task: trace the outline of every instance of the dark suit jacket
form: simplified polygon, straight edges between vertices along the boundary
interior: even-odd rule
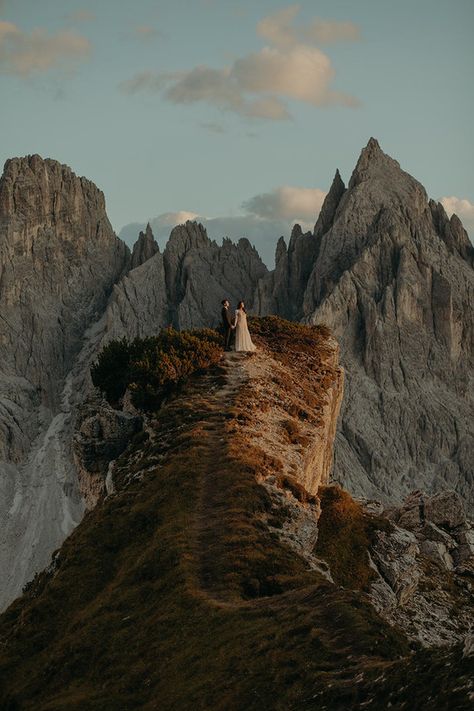
[[[230,313],[230,311],[227,307],[227,310],[224,306],[221,311],[222,320],[223,328],[226,330],[231,329],[232,325],[232,319]]]

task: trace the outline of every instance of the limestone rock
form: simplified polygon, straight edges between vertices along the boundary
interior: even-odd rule
[[[451,557],[445,544],[438,541],[426,540],[421,543],[421,552],[449,570],[452,570],[454,566],[452,557]]]
[[[441,529],[432,522],[428,521],[419,532],[419,536],[428,540],[443,544],[448,551],[452,551],[458,544],[456,540],[450,535]]]
[[[104,399],[100,402],[93,398],[79,408],[75,434],[73,441],[73,451],[79,477],[80,489],[88,509],[93,508],[96,504],[98,499],[105,491],[106,478],[110,462],[115,459],[127,448],[133,435],[142,429],[142,418],[122,411],[114,410]]]
[[[372,558],[393,591],[400,605],[404,604],[412,597],[418,586],[420,574],[416,559],[419,549],[415,536],[410,532],[396,526],[390,533],[379,530],[376,534],[376,542],[372,550]]]
[[[47,564],[51,553],[80,521],[84,510],[71,453],[71,438],[76,402],[82,399],[85,372],[72,372],[79,362],[88,329],[102,314],[114,284],[129,267],[130,251],[115,235],[106,214],[104,195],[93,183],[74,174],[67,166],[35,155],[7,161],[0,183],[0,491],[0,569],[6,573],[0,577],[0,608],[21,590],[22,585]]]
[[[465,541],[470,540],[471,524],[467,522],[460,528],[452,529],[452,535],[430,521],[421,522],[414,517],[407,516],[418,504],[423,497],[422,492],[416,490],[399,509],[393,507],[380,513],[373,501],[368,509],[364,504],[364,509],[369,516],[375,515],[374,524],[376,530],[384,518],[397,523],[393,528],[385,525],[374,537],[369,550],[369,561],[376,575],[371,583],[369,596],[374,606],[382,617],[401,628],[412,639],[420,642],[426,647],[455,644],[463,639],[474,623],[473,593],[474,589],[474,556],[464,557]],[[400,523],[404,515],[410,530],[404,530]],[[446,492],[447,500],[451,492]]]
[[[261,280],[257,289],[256,300],[257,309],[261,313],[277,313],[285,318],[297,320],[302,316],[303,297],[304,289],[310,275],[319,247],[319,240],[311,232],[303,233],[300,226],[296,224],[293,228],[287,250],[283,237],[278,243],[276,251],[275,270]]]
[[[315,237],[320,237],[326,233],[334,221],[337,209],[346,190],[345,186],[338,169],[336,173],[329,191],[325,199],[319,215],[314,230]]]
[[[470,634],[465,637],[465,638],[463,646],[463,658],[470,657],[474,656],[474,634]]]
[[[145,232],[140,232],[137,240],[133,247],[131,261],[131,270],[139,266],[152,257],[159,251],[158,245],[154,239],[150,224],[151,223],[147,223]]]
[[[455,491],[442,491],[427,499],[425,506],[425,515],[426,519],[436,524],[436,525],[453,529],[466,523],[466,516],[461,498]]]
[[[371,139],[361,154],[346,190],[339,178],[327,196],[314,235],[318,244],[313,253],[311,269],[305,261],[305,277],[289,296],[296,305],[302,304],[303,320],[329,325],[341,346],[341,360],[346,372],[345,393],[335,451],[335,477],[354,494],[397,504],[416,486],[431,494],[441,489],[455,489],[471,512],[474,506],[472,471],[474,396],[470,381],[474,365],[474,275],[471,245],[457,217],[448,219],[442,206],[429,200],[423,185],[407,173]],[[263,314],[271,310],[288,313],[288,257],[281,252],[281,266],[258,286],[258,303]]]

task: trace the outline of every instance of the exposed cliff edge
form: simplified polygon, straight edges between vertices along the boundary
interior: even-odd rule
[[[256,354],[226,354],[216,364],[192,376],[179,391],[168,392],[160,407],[141,413],[145,424],[122,452],[107,464],[108,487],[54,557],[49,568],[38,576],[0,618],[0,702],[6,708],[156,708],[157,699],[163,708],[263,709],[316,708],[346,709],[422,707],[468,709],[471,703],[472,644],[466,629],[472,616],[472,598],[467,587],[455,586],[452,571],[439,566],[435,585],[448,587],[446,605],[457,604],[457,613],[450,621],[450,646],[422,649],[417,628],[402,630],[396,625],[397,607],[407,610],[418,583],[417,569],[430,564],[406,526],[420,528],[418,498],[387,516],[370,502],[356,503],[337,487],[327,486],[337,412],[342,393],[342,375],[337,360],[337,346],[326,330],[266,319],[252,323],[259,350]],[[427,500],[422,513],[431,536],[450,537],[445,528],[471,530],[457,499]],[[96,442],[94,426],[81,429],[82,452]],[[373,607],[383,601],[389,612],[380,616]],[[126,389],[123,408],[136,407]],[[397,555],[399,541],[411,544]],[[96,402],[98,415],[107,406]]]
[[[456,215],[449,220],[442,206],[429,199],[422,185],[399,167],[399,163],[383,152],[376,140],[371,138],[361,155],[346,189],[338,172],[321,210],[314,232],[303,234],[295,227],[287,250],[283,241],[278,247],[275,271],[261,279],[255,300],[261,314],[272,313],[330,326],[341,347],[341,361],[346,371],[346,387],[336,445],[335,477],[356,495],[401,502],[416,486],[432,493],[445,488],[454,488],[474,511],[473,471],[472,467],[474,404],[472,381],[474,361],[474,291],[473,246]]]
[[[87,329],[103,312],[113,285],[129,267],[130,251],[114,234],[106,214],[104,195],[92,182],[76,176],[66,165],[34,155],[7,161],[0,183],[0,567],[0,608],[20,591],[23,584],[46,565],[52,551],[81,519],[84,509],[71,456],[70,421],[81,392],[74,382],[72,371],[77,363]]]

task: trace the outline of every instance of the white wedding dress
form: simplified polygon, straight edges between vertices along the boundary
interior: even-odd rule
[[[252,342],[247,323],[247,316],[245,312],[239,309],[235,311],[235,351],[255,351],[256,347]]]

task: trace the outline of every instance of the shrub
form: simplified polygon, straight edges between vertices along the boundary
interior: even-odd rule
[[[373,573],[369,564],[368,553],[370,545],[371,525],[370,518],[365,515],[359,504],[355,502],[349,494],[337,485],[319,487],[318,494],[321,500],[321,514],[318,524],[319,533],[315,553],[325,559],[330,566],[331,572],[336,583],[352,589],[367,590],[373,577]]]
[[[218,362],[222,353],[220,334],[210,329],[179,332],[169,327],[156,336],[142,339],[137,338],[130,342],[123,339],[109,343],[99,355],[98,360],[91,368],[91,374],[94,385],[103,391],[108,401],[115,406],[129,387],[134,405],[144,409],[154,409],[160,406],[164,398],[194,373],[202,370]]]

